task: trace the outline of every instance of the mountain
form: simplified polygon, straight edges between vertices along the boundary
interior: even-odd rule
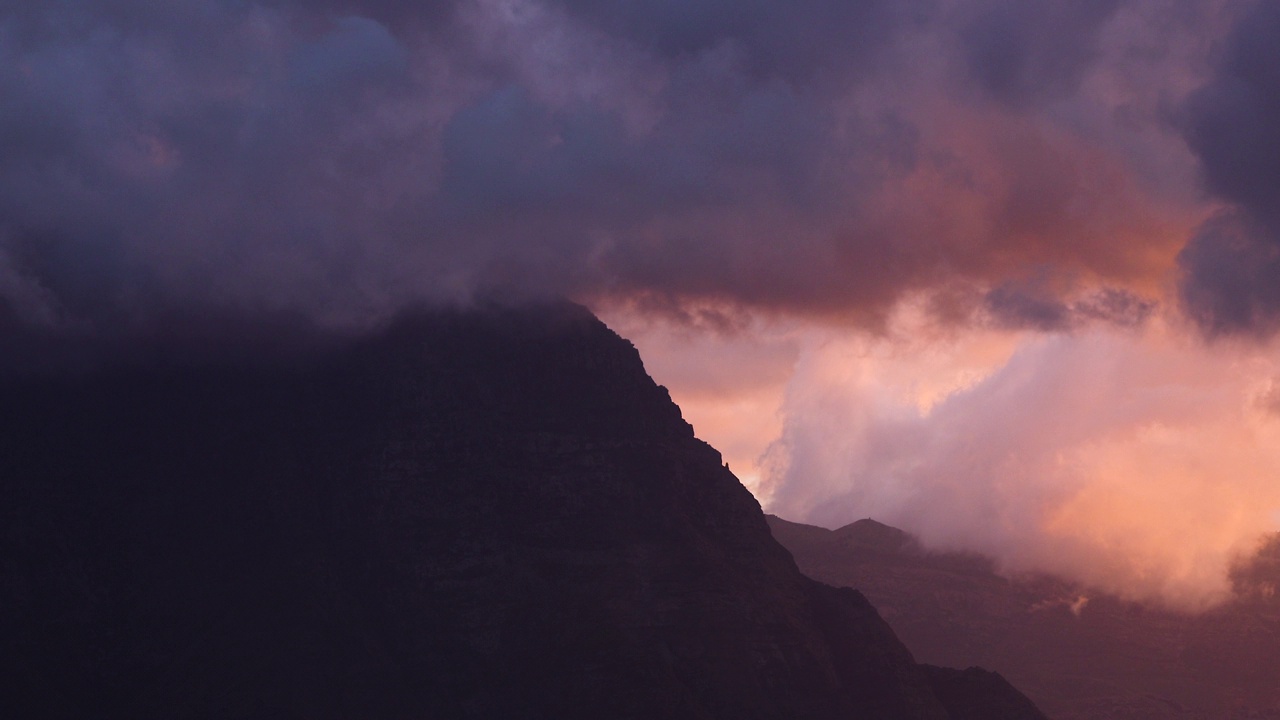
[[[808,580],[772,536],[758,505],[709,446],[696,439],[665,391],[647,376],[636,350],[579,306],[553,304],[536,308],[416,313],[367,336],[313,343],[295,353],[132,353],[55,372],[13,371],[0,380],[0,644],[0,714],[6,717],[541,718],[1044,718],[997,674],[920,667],[861,593]]]
[[[1008,578],[998,575],[990,559],[970,555],[926,552],[911,535],[866,518],[834,531],[768,517],[775,538],[790,550],[803,572],[820,581],[859,589],[879,610],[897,634],[923,662],[962,666],[979,665],[1000,672],[1051,715],[1059,720],[1280,719],[1280,599],[1273,597],[1280,584],[1280,539],[1272,539],[1254,559],[1235,569],[1236,599],[1201,615],[1185,615],[1116,598],[1054,577],[1027,575]]]

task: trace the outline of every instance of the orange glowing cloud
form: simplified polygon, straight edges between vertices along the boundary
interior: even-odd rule
[[[1206,346],[1176,326],[1159,319],[1141,330],[1101,325],[1073,334],[975,332],[944,342],[894,338],[845,338],[807,347],[784,402],[785,430],[768,452],[773,471],[761,489],[767,507],[786,517],[832,526],[869,516],[906,528],[934,547],[978,551],[997,557],[1008,571],[1048,570],[1127,597],[1158,600],[1182,608],[1202,608],[1227,597],[1229,564],[1263,533],[1277,528],[1280,494],[1280,418],[1266,401],[1280,367],[1266,352],[1238,346]]]

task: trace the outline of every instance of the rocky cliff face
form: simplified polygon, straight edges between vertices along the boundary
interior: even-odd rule
[[[71,376],[9,378],[0,382],[0,605],[0,671],[8,687],[0,699],[6,717],[938,718],[966,717],[974,696],[1009,700],[1007,718],[1042,717],[1007,684],[921,669],[861,594],[807,580],[772,537],[756,502],[683,420],[668,395],[647,377],[636,351],[579,307],[561,306],[406,318],[377,335],[334,345],[303,360],[128,362]]]

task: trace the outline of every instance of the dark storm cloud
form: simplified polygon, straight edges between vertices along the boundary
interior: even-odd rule
[[[1280,324],[1280,136],[1280,23],[1280,5],[1261,1],[1241,17],[1220,49],[1216,67],[1209,81],[1190,97],[1184,109],[1183,128],[1187,142],[1199,158],[1207,190],[1234,206],[1206,222],[1179,257],[1184,273],[1182,295],[1189,312],[1210,333],[1272,333]]]
[[[832,303],[846,301],[850,293],[867,291],[824,269],[819,256],[829,239],[808,234],[802,217],[776,217],[780,205],[790,213],[810,212],[824,220],[844,198],[839,195],[862,181],[854,170],[832,170],[830,187],[819,180],[831,152],[852,153],[829,144],[835,121],[829,110],[780,83],[724,91],[713,109],[706,108],[702,91],[715,84],[714,70],[686,67],[667,96],[669,111],[641,138],[629,138],[620,116],[587,106],[553,113],[516,88],[502,88],[457,113],[444,132],[442,191],[452,212],[470,225],[467,235],[483,237],[526,237],[529,244],[511,243],[506,250],[531,261],[548,250],[548,241],[573,264],[597,253],[595,272],[605,274],[616,288],[676,295],[738,297],[763,304],[808,303],[810,293],[827,295]],[[690,217],[710,216],[705,226]],[[561,268],[562,279],[572,268]]]
[[[1086,0],[1064,3],[1030,3],[1017,0],[986,0],[959,5],[952,20],[959,29],[960,52],[973,79],[982,90],[1001,102],[1020,103],[1039,97],[1060,95],[1073,90],[1096,54],[1098,32],[1122,4],[1120,0]]]
[[[1059,299],[1055,293],[1035,282],[1008,282],[994,288],[985,295],[986,308],[998,325],[1013,328],[1029,327],[1047,331],[1058,331],[1067,329],[1071,324],[1071,312],[1069,307]]]
[[[229,3],[194,7],[208,24],[196,28],[182,12],[167,26],[124,3],[101,6],[71,3],[34,15],[49,32],[35,43],[9,31],[21,22],[0,24],[0,53],[6,61],[0,80],[6,103],[0,122],[0,196],[0,258],[10,274],[42,287],[55,312],[80,316],[74,295],[96,285],[111,292],[97,298],[98,304],[122,303],[119,283],[137,289],[120,268],[139,277],[163,275],[168,261],[185,264],[197,286],[222,273],[238,275],[255,250],[278,251],[308,236],[322,246],[330,215],[339,213],[369,167],[387,161],[386,137],[347,139],[347,123],[362,120],[369,100],[403,92],[407,55],[381,24],[363,17],[335,17],[322,31],[290,37],[284,20],[267,10]],[[85,15],[93,14],[91,31],[73,32]]]
[[[893,41],[902,31],[923,25],[936,11],[938,0],[811,0],[789,3],[764,0],[659,0],[652,2],[631,2],[627,0],[552,0],[573,13],[615,35],[652,48],[670,58],[689,58],[725,45],[742,56],[745,67],[754,75],[783,77],[789,80],[804,80],[819,72],[849,74],[873,58],[875,48]]]
[[[407,2],[396,0],[208,0],[39,3],[19,0],[0,8],[0,302],[6,322],[61,326],[146,324],[146,316],[188,307],[300,313],[327,322],[357,323],[414,302],[462,301],[484,295],[638,296],[654,307],[706,301],[775,311],[875,318],[907,294],[960,278],[989,288],[1051,262],[1119,276],[1134,272],[1116,244],[1076,240],[1090,208],[1126,195],[1102,160],[1079,157],[1076,139],[1034,116],[1042,85],[1061,99],[1092,63],[1095,37],[1114,9],[1105,1],[1042,11],[1001,3],[777,2]],[[978,83],[1026,111],[986,121],[959,90],[923,70],[948,63],[958,36]]]
[[[483,13],[448,41],[403,32],[410,20],[453,22],[453,9],[440,2],[407,19],[405,4],[187,2],[150,15],[138,3],[15,5],[0,20],[1,85],[7,101],[0,117],[0,254],[12,317],[101,320],[109,305],[116,314],[138,312],[159,300],[263,303],[320,310],[498,290],[520,293],[574,292],[615,285],[733,295],[739,280],[768,280],[769,271],[719,271],[735,241],[717,222],[688,228],[689,214],[731,215],[765,201],[799,210],[822,209],[849,186],[849,173],[823,179],[823,155],[853,152],[829,144],[837,122],[827,97],[801,94],[783,82],[753,78],[735,58],[710,54],[657,63],[665,87],[652,102],[666,107],[648,130],[638,133],[608,96],[551,101],[522,70],[513,47],[486,47]],[[852,23],[879,10],[854,15],[819,5],[806,23]],[[794,37],[751,62],[786,65]],[[764,43],[764,17],[737,29]],[[612,59],[585,56],[586,45],[566,49],[575,64]],[[642,238],[641,226],[652,221],[674,226]],[[614,92],[628,94],[632,77],[620,71]],[[760,238],[742,238],[747,264]],[[849,39],[871,29],[849,25]],[[672,245],[694,246],[672,256]],[[564,22],[544,9],[547,23]],[[787,274],[803,271],[788,260]]]
[[[1120,327],[1136,328],[1146,322],[1155,309],[1155,303],[1122,289],[1106,287],[1088,292],[1074,299],[1063,299],[1068,293],[1054,287],[1047,275],[1038,275],[1029,279],[1011,280],[1001,284],[986,293],[984,299],[985,309],[997,326],[1010,329],[1032,329],[1044,332],[1061,332],[1074,330],[1090,323],[1101,322]]]
[[[1270,2],[1260,2],[1241,18],[1219,50],[1220,58],[1212,79],[1189,98],[1185,131],[1188,142],[1200,157],[1206,182],[1211,191],[1242,206],[1257,217],[1273,225],[1280,221],[1280,99],[1280,43],[1275,42],[1280,33],[1280,6]]]
[[[1205,223],[1180,254],[1179,261],[1184,271],[1181,295],[1188,314],[1211,335],[1240,333],[1266,335],[1280,327],[1280,245],[1274,229],[1250,216],[1246,211],[1224,211]]]

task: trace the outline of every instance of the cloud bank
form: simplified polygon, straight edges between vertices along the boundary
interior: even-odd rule
[[[1239,19],[1217,52],[1211,76],[1186,101],[1183,121],[1186,140],[1200,160],[1206,188],[1227,205],[1203,224],[1179,256],[1183,277],[1183,298],[1190,314],[1214,334],[1245,333],[1271,335],[1280,321],[1280,183],[1280,47],[1273,41],[1280,29],[1280,8],[1266,2],[1254,5]]]
[[[775,513],[832,527],[870,516],[917,533],[928,546],[983,552],[999,559],[1007,571],[1048,570],[1134,599],[1157,600],[1194,610],[1225,599],[1230,591],[1228,568],[1237,555],[1251,551],[1258,536],[1276,527],[1280,505],[1280,415],[1276,401],[1280,369],[1273,352],[1239,352],[1230,358],[1160,321],[1136,331],[1098,325],[1078,333],[1020,336],[997,332],[930,342],[844,339],[810,347],[801,359],[784,400],[785,429],[766,457],[774,471],[762,493]]]
[[[148,3],[7,3],[0,19],[0,302],[9,323],[132,323],[161,306],[221,305],[294,311],[328,320],[355,321],[411,302],[456,301],[480,296],[566,294],[583,299],[643,298],[653,307],[708,302],[873,325],[906,295],[964,284],[990,288],[1038,277],[1056,294],[1087,282],[1150,295],[1200,216],[1183,202],[1194,190],[1195,165],[1165,112],[1200,56],[1179,46],[1207,13],[1156,2],[1086,2],[1039,10],[1010,0],[727,3],[719,0],[633,4],[596,0],[487,0],[476,2],[182,0],[156,12]]]

